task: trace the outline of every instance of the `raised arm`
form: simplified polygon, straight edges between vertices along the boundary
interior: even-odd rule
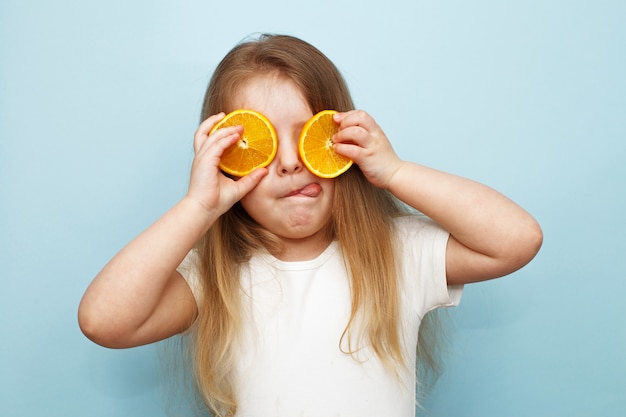
[[[193,321],[197,313],[197,308],[190,288],[176,269],[186,255],[217,218],[254,187],[265,174],[264,170],[256,171],[238,181],[233,181],[220,173],[218,167],[220,156],[225,149],[239,138],[242,129],[237,127],[218,130],[209,137],[208,132],[224,114],[213,116],[199,126],[194,139],[195,158],[193,163],[189,191],[184,198],[113,257],[89,285],[81,301],[78,314],[79,324],[86,336],[98,344],[113,348],[126,348],[154,342],[184,331]]]
[[[498,192],[486,186],[470,180],[410,162],[400,160],[393,150],[383,131],[366,112],[354,111],[338,115],[336,121],[340,123],[340,130],[335,139],[337,151],[353,159],[363,171],[370,182],[377,186],[387,188],[398,198],[431,218],[451,233],[448,245],[446,262],[448,284],[464,284],[504,276],[524,266],[535,256],[542,243],[542,232],[536,220],[519,206]]]
[[[401,200],[422,212],[440,224],[451,233],[448,243],[446,261],[448,284],[464,284],[504,276],[526,265],[535,255],[541,246],[542,234],[537,222],[522,208],[491,188],[470,180],[407,162],[401,162],[386,187]]]

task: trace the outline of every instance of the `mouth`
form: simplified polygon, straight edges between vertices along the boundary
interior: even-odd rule
[[[304,197],[316,197],[321,193],[322,189],[320,185],[316,183],[311,183],[300,189],[295,190],[287,194],[285,197],[303,196]]]

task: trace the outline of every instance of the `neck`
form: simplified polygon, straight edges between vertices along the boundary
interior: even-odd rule
[[[290,262],[305,261],[313,259],[317,257],[328,247],[332,240],[324,236],[323,238],[320,236],[315,238],[311,237],[306,239],[295,239],[281,238],[282,244],[282,250],[278,253],[272,253],[273,256],[282,261]]]

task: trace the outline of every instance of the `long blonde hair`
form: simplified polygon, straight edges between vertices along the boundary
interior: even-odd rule
[[[336,179],[332,218],[327,227],[328,238],[339,241],[351,281],[352,298],[350,319],[342,337],[348,344],[338,341],[339,346],[348,346],[346,353],[354,354],[351,335],[361,335],[390,370],[396,370],[406,364],[399,329],[399,287],[394,243],[393,218],[407,213],[407,208],[385,190],[372,186],[356,165]],[[242,319],[241,308],[240,268],[256,250],[263,248],[275,253],[281,249],[276,238],[252,219],[240,204],[236,204],[210,228],[197,246],[203,295],[191,340],[191,354],[196,382],[205,403],[213,413],[223,417],[234,416],[237,406],[233,377]],[[252,77],[265,73],[277,73],[292,80],[302,91],[313,113],[326,109],[346,111],[354,108],[346,83],[335,65],[315,47],[297,38],[279,35],[263,35],[258,38],[241,43],[231,50],[216,68],[206,92],[201,119],[231,108],[230,100],[239,87]],[[431,363],[431,350],[418,349],[418,354]]]

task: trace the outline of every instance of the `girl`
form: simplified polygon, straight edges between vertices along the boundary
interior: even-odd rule
[[[78,312],[81,329],[92,341],[111,348],[125,348],[155,342],[183,332],[189,336],[196,383],[208,408],[217,416],[414,416],[416,363],[431,357],[424,324],[419,332],[425,314],[436,307],[457,305],[463,284],[504,276],[525,265],[535,256],[542,242],[542,232],[533,218],[520,207],[487,186],[399,159],[385,134],[368,113],[355,110],[345,83],[335,66],[316,48],[294,37],[266,35],[236,46],[217,67],[206,92],[200,125],[194,137],[195,153],[187,195],[114,257],[95,278],[84,295]],[[209,131],[227,112],[240,108],[253,109],[263,114],[274,124],[279,140],[277,155],[270,165],[241,178],[228,178],[217,167],[223,151],[241,137],[242,126]],[[325,109],[338,110],[334,149],[356,163],[337,179],[321,179],[306,170],[298,155],[297,140],[300,129],[315,113]]]

